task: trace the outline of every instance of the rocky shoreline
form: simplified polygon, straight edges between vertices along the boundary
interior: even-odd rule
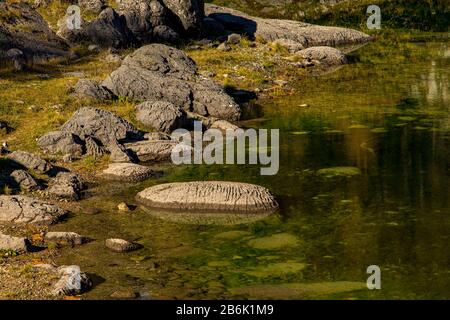
[[[108,168],[96,171],[96,179],[130,183],[159,178],[152,166],[158,162],[167,162],[177,142],[170,140],[169,133],[178,128],[192,129],[192,121],[201,118],[206,128],[237,128],[244,111],[238,95],[231,96],[224,88],[209,77],[199,73],[196,63],[182,50],[159,42],[175,45],[193,38],[199,38],[207,45],[217,43],[217,50],[227,51],[245,38],[252,43],[259,41],[271,42],[291,53],[300,67],[319,66],[329,68],[347,63],[345,55],[333,46],[347,44],[357,44],[370,41],[370,37],[359,31],[341,28],[316,26],[294,21],[255,18],[238,11],[212,5],[205,6],[201,0],[119,0],[116,8],[110,8],[100,1],[78,1],[82,8],[87,6],[98,14],[94,20],[83,22],[81,30],[68,30],[62,22],[57,32],[50,29],[43,18],[31,7],[22,3],[0,3],[1,9],[9,13],[20,10],[26,18],[30,27],[37,27],[46,40],[16,27],[23,19],[12,14],[0,21],[0,60],[20,71],[32,68],[34,63],[55,58],[73,59],[75,55],[71,48],[80,44],[92,46],[93,50],[115,50],[121,48],[138,48],[123,58],[117,54],[118,67],[103,80],[81,79],[71,90],[71,95],[87,103],[77,110],[64,124],[39,137],[36,142],[40,150],[39,154],[16,149],[6,143],[1,148],[0,188],[8,193],[0,196],[0,223],[6,227],[15,226],[24,233],[29,228],[45,227],[41,238],[18,237],[5,233],[0,233],[0,252],[5,256],[31,253],[36,246],[47,251],[50,243],[81,245],[89,241],[84,236],[69,231],[57,233],[48,232],[48,225],[55,224],[73,214],[62,207],[86,197],[92,178],[70,169],[72,164],[85,157],[101,158],[107,156]],[[184,209],[218,211],[228,214],[250,214],[263,213],[262,217],[278,209],[278,204],[271,192],[261,186],[222,181],[159,185],[137,194],[137,201],[149,209]],[[45,282],[49,293],[40,298],[49,298],[80,295],[92,287],[92,280],[76,266],[54,266],[50,264],[35,264],[29,271]],[[89,106],[89,101],[113,102],[124,98],[135,106],[134,116],[148,131],[139,130],[134,125],[112,112]],[[116,252],[123,252],[142,249],[141,245],[125,239],[103,239],[106,247]],[[0,265],[9,280],[0,278],[0,282],[9,281],[15,276],[11,268],[18,262],[12,258],[11,264]],[[195,223],[202,223],[202,214],[195,216]],[[5,131],[9,132],[8,123],[0,122]],[[35,3],[37,7],[49,5],[44,1]],[[28,298],[20,295],[12,298]]]

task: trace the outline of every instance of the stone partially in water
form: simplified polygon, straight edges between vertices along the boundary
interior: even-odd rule
[[[80,267],[75,265],[70,266],[62,266],[58,268],[57,272],[61,277],[55,285],[53,291],[53,295],[66,295],[70,296],[82,294],[91,288],[93,284],[91,280],[86,273],[80,271]]]
[[[237,288],[231,288],[230,291],[233,294],[244,295],[251,299],[296,299],[313,298],[327,295],[331,295],[350,292],[360,290],[367,289],[366,283],[360,282],[339,281],[337,282],[307,283],[294,283],[278,284],[256,285]]]
[[[81,199],[81,192],[85,189],[85,185],[80,175],[76,173],[70,172],[60,172],[55,178],[50,181],[50,186],[47,191],[49,196],[54,197],[58,199],[77,200]]]
[[[347,60],[344,54],[339,50],[331,47],[323,46],[318,46],[316,47],[311,47],[297,52],[296,54],[306,59],[312,60],[316,60],[323,64],[330,66],[333,65],[339,65],[346,64]]]
[[[258,249],[265,249],[269,250],[278,249],[286,247],[292,247],[296,246],[300,244],[300,240],[295,236],[288,233],[280,233],[271,236],[250,240],[248,243],[249,246]]]
[[[278,204],[273,196],[268,189],[260,186],[244,183],[220,181],[199,181],[197,182],[171,183],[158,185],[146,189],[137,195],[137,199],[142,203],[151,208],[175,210],[191,211],[251,213],[272,212],[278,208]]]
[[[345,176],[348,177],[360,175],[362,174],[360,169],[356,167],[333,167],[331,168],[327,168],[321,169],[317,171],[318,174],[327,177]]]
[[[131,182],[136,182],[143,181],[154,175],[154,171],[148,167],[140,165],[128,163],[110,163],[108,168],[104,170],[102,176],[105,178],[113,180]]]
[[[136,250],[141,249],[143,246],[137,243],[130,242],[126,240],[122,239],[107,239],[105,243],[107,248],[115,252],[128,252]]]
[[[89,241],[89,239],[74,232],[47,232],[45,235],[45,240],[47,241],[66,244],[75,245],[80,245],[85,243]]]
[[[240,11],[210,4],[205,6],[205,10],[207,17],[215,20],[221,23],[228,29],[241,34],[246,34],[247,36],[260,38],[266,41],[275,41],[279,39],[284,39],[298,43],[304,47],[319,46],[334,46],[346,44],[363,43],[370,40],[369,36],[361,32],[355,30],[343,28],[313,25],[297,21],[278,19],[267,19],[250,16]]]
[[[133,209],[127,204],[128,203],[122,202],[120,203],[119,203],[117,207],[119,211],[124,212],[129,212]]]

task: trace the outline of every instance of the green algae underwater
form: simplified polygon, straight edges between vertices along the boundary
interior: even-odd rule
[[[293,83],[295,94],[261,102],[263,118],[241,122],[243,127],[280,128],[280,172],[274,176],[259,176],[259,166],[189,166],[177,167],[162,165],[164,177],[137,184],[107,184],[90,190],[90,197],[80,202],[80,206],[100,208],[100,213],[93,215],[76,215],[52,229],[74,231],[98,240],[82,246],[63,249],[58,264],[77,264],[94,278],[95,287],[83,296],[87,299],[108,299],[113,292],[137,292],[140,299],[233,299],[240,298],[283,299],[450,299],[450,211],[449,207],[450,143],[450,49],[448,38],[434,39],[424,37],[394,41],[381,40],[367,45],[349,54],[350,63],[332,73],[298,80]],[[276,196],[281,206],[278,213],[249,224],[215,225],[186,224],[157,218],[139,207],[130,213],[118,213],[117,204],[123,201],[136,205],[135,194],[146,187],[166,182],[193,180],[227,180],[260,184],[270,189]],[[103,240],[110,237],[123,237],[142,243],[145,249],[125,254],[112,253],[105,249]],[[368,290],[366,268],[377,264],[381,269],[381,290]]]

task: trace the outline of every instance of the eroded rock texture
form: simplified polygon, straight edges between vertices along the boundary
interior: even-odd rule
[[[241,110],[234,100],[217,84],[211,80],[205,78],[198,74],[195,62],[182,51],[162,44],[153,44],[142,47],[126,57],[120,67],[112,73],[102,84],[117,96],[128,97],[135,100],[163,100],[182,108],[186,111],[193,111],[202,115],[208,115],[232,121],[238,120],[241,114]]]
[[[186,114],[184,110],[176,106],[169,102],[161,101],[147,101],[136,106],[136,117],[140,122],[153,129],[157,131],[168,133],[183,126],[186,121]]]
[[[49,225],[56,222],[61,218],[66,215],[66,211],[54,205],[25,196],[14,196],[0,195],[0,222],[5,222],[44,225]]]
[[[277,209],[278,205],[274,197],[266,188],[259,186],[245,183],[218,181],[202,181],[200,182],[174,183],[163,184],[148,188],[138,194],[137,199],[146,206],[154,208],[180,210],[194,210],[216,211],[237,212],[252,213],[272,211]]]

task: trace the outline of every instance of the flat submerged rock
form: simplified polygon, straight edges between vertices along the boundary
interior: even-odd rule
[[[178,222],[196,224],[228,224],[249,223],[265,217],[273,213],[278,208],[278,204],[269,190],[263,187],[251,184],[234,182],[216,181],[203,181],[197,182],[171,183],[159,185],[148,188],[137,194],[136,199],[147,208],[149,213],[164,219]]]

